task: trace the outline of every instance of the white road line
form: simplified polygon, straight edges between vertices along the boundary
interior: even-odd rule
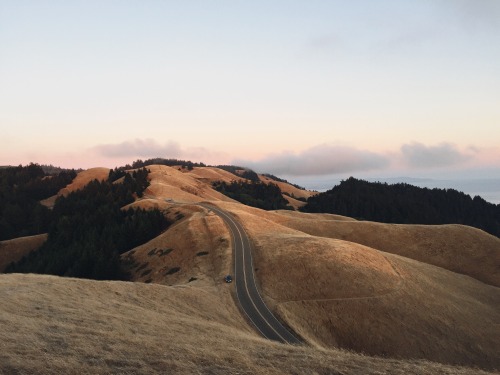
[[[287,340],[277,331],[274,328],[270,323],[262,314],[260,310],[256,305],[252,297],[248,288],[247,278],[246,273],[246,268],[247,267],[243,266],[244,278],[244,282],[247,292],[248,296],[256,310],[266,323],[283,341],[287,342]],[[237,225],[235,223],[235,226],[240,236],[240,240],[242,245],[242,249],[246,248],[244,246],[243,237]],[[245,251],[243,251],[243,265],[245,265]],[[257,292],[257,295],[261,298],[257,288],[255,288]],[[261,300],[261,301],[264,305],[265,308],[267,308],[262,299]],[[252,267],[251,267],[253,271],[253,265],[254,264],[250,263]],[[230,220],[234,223],[232,219]],[[250,260],[251,258],[251,253],[250,255]]]
[[[241,308],[247,317],[253,325],[260,333],[263,336],[267,338],[266,336],[255,323],[251,318],[246,311],[242,306],[242,304],[238,294],[238,288],[236,280],[237,280],[237,274],[236,257],[236,253],[234,256],[234,270],[235,278],[234,276],[235,282],[236,292],[236,296],[238,300],[239,304],[242,308]],[[233,231],[231,230],[230,231],[231,235],[234,245],[236,242],[235,235]]]

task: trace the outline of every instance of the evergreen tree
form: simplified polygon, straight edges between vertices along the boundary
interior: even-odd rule
[[[252,182],[234,181],[229,184],[222,182],[216,182],[212,185],[216,190],[235,200],[247,205],[267,210],[286,209],[291,209],[286,199],[283,198],[282,193],[278,186],[272,183],[268,184],[260,182]]]
[[[300,209],[305,212],[319,212],[339,214],[365,220],[391,223],[414,224],[462,224],[476,227],[496,236],[500,236],[500,205],[491,204],[479,197],[472,198],[468,195],[453,189],[435,189],[421,188],[403,183],[389,185],[385,183],[373,183],[356,179],[351,177],[326,192],[318,194],[309,198],[306,205]]]
[[[76,175],[74,170],[70,171],[64,170],[55,175],[47,175],[39,165],[35,164],[30,164],[27,166],[10,167],[0,169],[0,240],[10,239],[17,237],[31,235],[46,232],[51,218],[50,210],[46,207],[41,205],[39,201],[54,195],[62,188],[71,182]]]
[[[126,279],[120,268],[120,254],[154,237],[167,227],[168,223],[164,215],[158,210],[127,209],[123,211],[123,206],[134,201],[134,194],[140,195],[147,186],[147,170],[141,169],[131,174],[126,172],[122,183],[114,183],[110,180],[104,181],[93,180],[83,188],[57,199],[53,211],[47,240],[39,250],[31,253],[19,262],[8,267],[6,272],[28,272],[97,279]]]

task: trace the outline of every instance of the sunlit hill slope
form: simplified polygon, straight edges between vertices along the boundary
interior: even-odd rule
[[[181,373],[344,374],[386,373],[412,374],[431,373],[455,374],[493,373],[500,368],[500,239],[475,228],[458,225],[435,226],[383,224],[327,214],[307,214],[290,210],[266,211],[243,205],[214,190],[211,183],[215,181],[232,181],[241,178],[215,167],[185,168],[149,165],[150,186],[130,207],[159,208],[175,223],[155,238],[123,254],[122,261],[133,282],[102,282],[37,275],[0,275],[0,373],[140,373],[163,372]],[[206,201],[231,213],[244,227],[253,243],[255,270],[264,299],[279,318],[303,339],[304,345],[294,347],[266,341],[259,336],[241,313],[234,298],[234,285],[223,283],[223,276],[232,273],[233,260],[230,235],[223,221],[211,211],[198,205]],[[43,236],[0,242],[0,267],[37,248],[45,240]],[[109,170],[97,168],[81,172],[60,194],[76,189],[94,178],[105,179]],[[314,193],[280,182],[279,186],[292,206],[296,207],[303,202],[292,198],[306,198]],[[274,182],[264,176],[259,176],[263,182]]]

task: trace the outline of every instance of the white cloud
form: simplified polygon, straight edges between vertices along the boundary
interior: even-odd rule
[[[293,175],[297,176],[316,175],[325,175],[330,174],[367,171],[386,168],[389,164],[389,160],[386,156],[376,153],[370,151],[360,150],[350,147],[324,144],[312,147],[300,153],[286,152],[278,154],[270,155],[258,161],[240,160],[235,160],[234,163],[240,165],[252,168],[259,172],[265,172],[280,175]]]
[[[421,143],[414,142],[410,144],[405,144],[401,147],[401,151],[403,159],[408,166],[414,168],[424,168],[445,167],[459,165],[472,159],[474,155],[471,152],[467,153],[459,150],[455,145],[448,143],[444,143],[434,146],[427,146]],[[468,149],[471,151],[474,149],[470,148]]]
[[[412,170],[429,170],[440,168],[467,166],[469,162],[481,156],[482,151],[471,146],[463,150],[450,143],[444,143],[429,146],[418,142],[403,144],[397,152],[387,153],[375,152],[342,145],[321,144],[307,149],[301,152],[288,151],[269,155],[259,160],[239,159],[233,159],[230,163],[251,168],[258,172],[289,176],[322,176],[340,174],[358,174],[362,172],[387,172],[398,166]],[[141,159],[158,157],[171,158],[180,158],[212,164],[227,163],[228,155],[211,151],[203,147],[182,147],[178,142],[172,141],[161,143],[151,138],[143,139],[138,138],[117,143],[102,144],[92,148],[94,155],[121,162],[141,158]]]

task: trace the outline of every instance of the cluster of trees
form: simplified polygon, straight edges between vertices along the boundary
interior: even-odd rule
[[[191,170],[195,167],[203,167],[207,166],[203,163],[200,163],[183,160],[172,158],[167,159],[163,158],[152,158],[144,161],[140,159],[133,162],[132,165],[126,165],[120,169],[131,169],[142,168],[151,165],[157,165],[176,166],[180,166],[189,170]]]
[[[239,177],[241,177],[254,182],[259,182],[260,180],[257,173],[250,169],[232,165],[218,165],[215,167],[222,169],[231,173]]]
[[[431,189],[418,187],[404,183],[393,184],[381,183],[374,183],[356,179],[351,177],[329,190],[309,198],[306,205],[300,209],[305,212],[318,212],[338,214],[366,220],[390,223],[415,224],[462,224],[476,227],[496,236],[500,236],[500,205],[494,205],[477,196],[473,198],[461,192],[451,189]]]
[[[41,205],[39,201],[54,195],[73,180],[76,175],[75,170],[62,170],[56,174],[48,175],[39,164],[30,164],[26,166],[8,167],[0,169],[0,240],[4,240],[22,236],[32,235],[46,232],[51,218],[51,211],[46,207]]]
[[[58,167],[51,164],[49,165],[44,164],[40,164],[40,166],[45,173],[49,175],[56,175],[62,172],[74,172],[78,173],[82,171],[84,170],[80,168],[75,170],[76,169],[70,169]]]
[[[65,197],[60,197],[56,200],[48,233],[48,239],[41,248],[25,257],[19,262],[9,266],[5,272],[37,273],[96,279],[126,279],[120,264],[120,254],[153,238],[168,226],[165,216],[158,210],[129,209],[123,211],[123,206],[134,201],[134,195],[141,195],[146,186],[141,183],[141,178],[148,173],[144,168],[133,175],[127,173],[122,183],[113,183],[111,179],[104,181],[92,181],[82,189],[71,193]]]
[[[292,209],[282,195],[280,188],[274,184],[267,184],[260,182],[253,182],[233,181],[229,184],[222,182],[214,182],[213,187],[218,191],[229,197],[242,203],[251,206],[267,210],[286,209]]]
[[[149,186],[149,182],[148,178],[149,170],[143,167],[132,172],[128,172],[124,169],[120,168],[111,169],[108,176],[108,181],[114,182],[123,177],[122,186],[121,184],[122,190],[129,190],[133,193],[135,193],[138,197],[142,197],[145,189]]]

